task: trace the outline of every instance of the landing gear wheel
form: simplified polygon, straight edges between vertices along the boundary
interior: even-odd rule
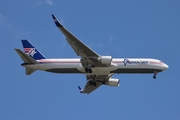
[[[153,77],[155,80],[156,78],[157,72],[155,70]]]
[[[94,86],[97,86],[96,82],[94,82]]]
[[[153,78],[156,79],[156,75],[154,75]]]
[[[92,73],[92,69],[89,68],[89,73]]]
[[[86,66],[85,71],[87,74],[89,70]]]
[[[85,69],[86,74],[87,73],[92,73],[92,69],[87,67]]]

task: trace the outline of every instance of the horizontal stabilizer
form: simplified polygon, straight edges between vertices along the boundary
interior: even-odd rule
[[[29,75],[36,71],[36,69],[34,69],[26,68],[26,75]]]
[[[16,49],[15,50],[24,62],[25,63],[36,64],[39,63],[25,53],[23,52],[19,49],[14,48]],[[35,71],[36,71],[36,69],[26,68],[26,75],[30,75],[31,74]]]
[[[24,62],[25,63],[34,63],[35,64],[39,62],[36,61],[32,58],[23,52],[19,49],[14,48],[16,49],[15,50]]]

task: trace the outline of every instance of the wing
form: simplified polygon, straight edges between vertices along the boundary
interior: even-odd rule
[[[81,93],[84,93],[89,94],[90,93],[102,85],[102,83],[101,82],[97,82],[96,80],[96,84],[95,82],[96,86],[90,84],[91,81],[88,81],[85,86],[84,89],[80,89],[82,88],[79,86],[78,87]]]
[[[53,14],[52,13],[52,17],[56,25],[65,36],[67,41],[70,45],[74,51],[78,56],[81,56],[81,62],[84,67],[87,66],[89,66],[104,67],[108,65],[101,64],[97,62],[93,61],[96,59],[100,57],[100,55],[99,55],[87,46],[76,37],[64,27],[63,26]]]
[[[84,93],[89,94],[90,93],[99,87],[107,81],[105,80],[107,80],[114,74],[109,74],[111,75],[97,75],[99,76],[91,75],[87,75],[86,77],[88,81],[85,86],[83,90],[79,85],[78,87],[81,93]]]

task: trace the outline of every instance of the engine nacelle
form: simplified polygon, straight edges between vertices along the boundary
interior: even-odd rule
[[[98,61],[102,63],[103,64],[111,64],[112,60],[112,56],[102,56],[98,58]]]
[[[109,78],[109,79],[106,83],[107,85],[112,86],[119,86],[120,84],[120,80],[115,78]]]

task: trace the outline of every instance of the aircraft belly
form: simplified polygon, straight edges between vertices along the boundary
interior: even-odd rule
[[[49,69],[44,70],[48,72],[59,73],[83,73],[76,68],[52,68],[50,69]]]
[[[100,67],[90,68],[92,69],[92,73],[86,73],[84,68],[82,67],[76,68],[82,73],[89,74],[92,75],[90,74],[99,75],[106,75],[110,74],[110,71],[115,70],[118,68],[114,66],[110,66],[112,67]]]
[[[98,67],[92,68],[93,73],[95,74],[102,75],[106,75],[110,74],[110,71],[115,70],[118,68],[114,66],[110,66],[112,67]]]
[[[46,67],[45,71],[57,73],[83,73],[77,69],[82,69],[82,68],[81,64],[70,64],[72,63],[64,64],[54,63],[52,64],[47,64]]]
[[[151,68],[119,68],[116,70],[111,71],[111,73],[154,73],[154,71],[159,72],[163,71],[161,69]]]
[[[154,71],[159,72],[163,71],[162,70],[161,67],[157,65],[143,64],[138,64],[140,65],[135,64],[129,65],[130,64],[124,65],[125,64],[120,64],[119,63],[118,68],[119,69],[113,70],[109,73],[154,73]]]

